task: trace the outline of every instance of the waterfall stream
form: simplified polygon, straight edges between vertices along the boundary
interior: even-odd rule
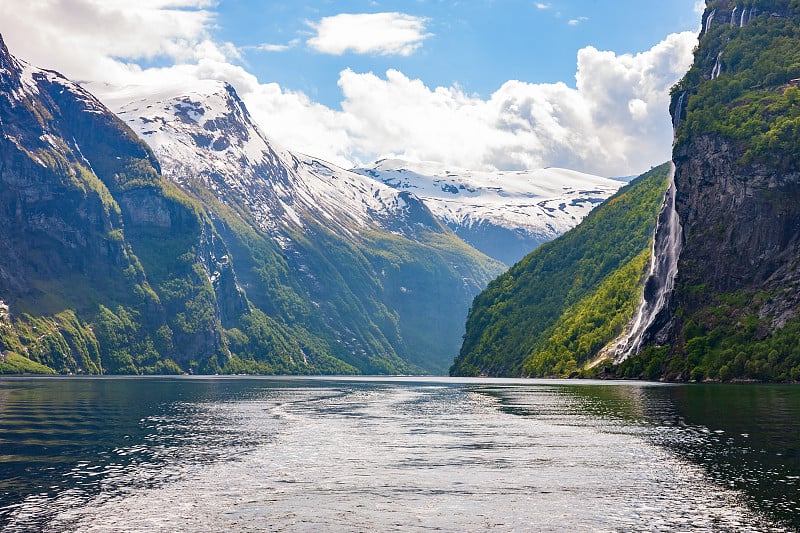
[[[629,325],[626,332],[609,346],[608,351],[619,363],[629,356],[637,354],[641,349],[645,336],[659,314],[667,305],[673,290],[678,267],[678,259],[682,244],[682,227],[675,206],[676,189],[674,179],[675,168],[673,163],[670,171],[669,184],[658,219],[655,234],[649,273],[644,288],[642,299],[632,321]]]
[[[702,34],[705,35],[709,30],[712,21],[715,15],[716,11],[714,8],[709,14],[707,18],[705,23],[705,27],[703,30]]]
[[[720,75],[722,66],[721,67],[721,63],[722,51],[720,51],[717,56],[715,64],[712,70],[711,77],[712,80],[717,78]]]
[[[672,123],[674,133],[676,132],[681,120],[681,114],[684,101],[686,94],[686,90],[680,94],[673,112],[674,113]]]

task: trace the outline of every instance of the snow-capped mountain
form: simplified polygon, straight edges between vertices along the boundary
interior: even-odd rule
[[[353,169],[357,173],[371,177],[396,189],[410,192],[421,199],[436,217],[453,229],[461,238],[483,252],[507,264],[513,264],[540,244],[553,239],[575,226],[597,205],[616,192],[624,184],[619,181],[565,169],[553,168],[525,171],[486,172],[458,169],[431,162],[412,162],[385,159],[377,162],[371,167]]]
[[[372,225],[405,235],[412,235],[419,224],[436,227],[436,222],[415,197],[362,175],[347,171],[319,159],[290,152],[268,139],[252,121],[244,105],[229,84],[208,80],[188,91],[182,89],[176,94],[165,91],[134,102],[125,102],[124,95],[118,94],[111,101],[122,102],[115,110],[153,149],[162,165],[163,173],[177,184],[186,187],[194,180],[229,204],[243,201],[263,230],[282,240],[282,228],[303,229],[311,220],[346,233]]]
[[[232,87],[220,82],[211,82],[131,100],[124,92],[104,97],[123,120],[149,144],[159,161],[163,175],[193,196],[216,223],[215,228],[229,246],[238,278],[249,299],[258,307],[273,312],[277,302],[290,312],[289,319],[319,316],[322,323],[311,321],[312,329],[327,337],[333,331],[335,354],[362,371],[375,373],[421,369],[444,373],[459,347],[467,311],[474,296],[502,270],[502,265],[463,242],[414,195],[315,158],[293,153],[276,145],[256,126]],[[292,283],[313,307],[302,307],[294,297],[285,300],[279,286]],[[280,259],[270,259],[276,250]]]

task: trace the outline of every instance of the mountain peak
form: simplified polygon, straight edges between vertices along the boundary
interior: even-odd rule
[[[10,53],[3,39],[2,34],[0,34],[0,80],[13,70],[18,70],[19,68],[17,61]]]
[[[5,60],[10,57],[10,53],[5,43],[1,32],[0,34],[0,65],[4,65]]]

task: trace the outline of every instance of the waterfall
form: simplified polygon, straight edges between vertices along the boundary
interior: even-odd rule
[[[626,332],[613,343],[608,349],[618,363],[630,356],[639,353],[648,330],[653,326],[659,313],[666,308],[673,290],[678,268],[678,260],[682,244],[682,227],[675,206],[676,189],[674,180],[675,168],[673,163],[670,170],[669,185],[658,219],[655,232],[649,273],[645,283],[641,302]]]
[[[739,28],[744,27],[746,20],[746,16],[748,11],[746,7],[745,9],[743,9],[740,19]]]
[[[680,95],[678,99],[675,107],[673,113],[673,118],[672,122],[673,130],[673,136],[676,132],[680,122],[682,109],[684,100],[686,95],[686,91],[683,91]]]
[[[731,13],[730,26],[735,27],[736,25],[736,14],[738,7],[734,7],[734,8]]]
[[[722,51],[720,51],[717,56],[715,64],[712,70],[711,77],[712,80],[717,78],[720,75],[721,71],[721,64],[720,60],[722,56]]]
[[[715,15],[716,10],[714,8],[709,14],[706,19],[704,31],[703,29],[703,35],[704,35],[708,32],[711,25],[711,23]]]

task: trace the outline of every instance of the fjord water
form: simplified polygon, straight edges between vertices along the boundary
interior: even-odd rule
[[[605,531],[650,530],[779,531],[800,528],[800,430],[800,388],[791,386],[693,385],[502,380],[165,378],[22,379],[0,379],[0,528],[4,531],[353,531],[430,530]]]

